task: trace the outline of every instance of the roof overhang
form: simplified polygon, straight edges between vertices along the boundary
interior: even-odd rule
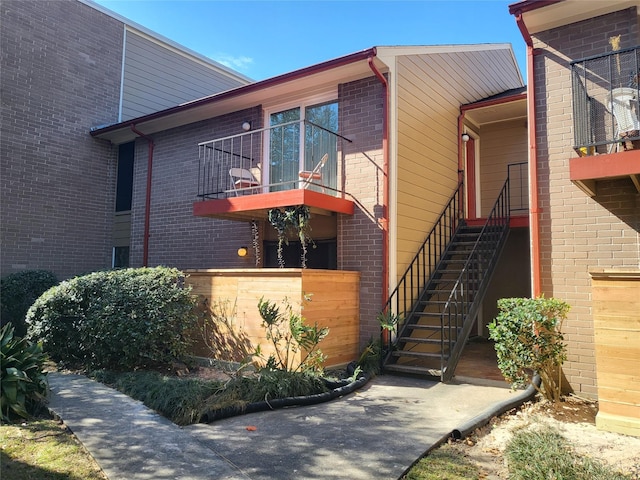
[[[91,135],[97,138],[108,140],[116,145],[134,140],[138,136],[131,130],[132,126],[148,135],[158,132],[219,116],[266,103],[276,103],[281,99],[290,99],[298,93],[299,95],[325,88],[373,75],[368,63],[368,58],[374,58],[377,67],[383,72],[387,70],[386,65],[376,58],[376,47],[372,48],[278,76],[246,85],[157,112],[116,124],[91,130]]]
[[[635,6],[640,8],[640,0],[525,0],[509,5],[509,13],[516,16],[521,15],[529,33],[533,34],[585,20]]]
[[[353,215],[354,211],[354,202],[344,198],[340,198],[305,189],[293,189],[291,190],[217,199],[199,201],[193,202],[193,212],[194,216],[217,218],[240,221],[262,220],[267,219],[268,211],[273,208],[281,208],[293,205],[304,205],[310,208],[312,214],[321,215],[330,215],[338,213]]]
[[[461,106],[461,112],[465,115],[465,119],[479,127],[480,126],[501,122],[527,118],[527,95],[526,91],[520,91],[509,95],[498,96]]]

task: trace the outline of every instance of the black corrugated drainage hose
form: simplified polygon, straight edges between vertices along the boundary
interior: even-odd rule
[[[530,385],[523,391],[519,393],[514,397],[501,402],[493,406],[470,420],[461,426],[453,430],[449,436],[457,440],[464,438],[474,430],[488,423],[490,419],[522,404],[534,397],[541,382],[540,376],[535,375],[532,380]]]
[[[372,378],[367,374],[363,374],[353,382],[334,388],[327,392],[307,396],[289,397],[258,402],[248,404],[244,408],[238,407],[230,407],[220,410],[214,410],[207,412],[201,416],[199,423],[209,423],[213,421],[243,414],[294,406],[300,406],[311,405],[328,401],[349,394],[365,385]]]
[[[540,377],[536,374],[532,379],[531,383],[526,389],[519,393],[514,397],[499,403],[493,406],[452,431],[433,444],[412,464],[407,468],[399,478],[403,478],[420,459],[434,450],[444,443],[450,438],[461,439],[467,436],[474,430],[488,423],[490,419],[522,404],[534,397],[541,382]]]

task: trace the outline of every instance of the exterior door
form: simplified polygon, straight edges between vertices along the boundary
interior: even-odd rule
[[[471,137],[466,143],[466,182],[467,204],[467,219],[473,219],[477,218],[476,193],[476,169],[475,146],[475,140]]]
[[[270,191],[288,190],[299,186],[299,172],[303,170],[312,171],[318,164],[324,154],[328,154],[329,158],[322,170],[323,184],[335,188],[337,175],[337,155],[338,103],[334,101],[325,103],[292,108],[272,113],[269,116],[269,182],[271,186]]]

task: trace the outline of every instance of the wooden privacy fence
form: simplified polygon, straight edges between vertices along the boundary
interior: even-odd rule
[[[306,324],[329,328],[329,334],[318,346],[327,357],[325,367],[342,365],[358,358],[359,352],[359,290],[360,276],[359,272],[328,270],[298,269],[208,269],[204,270],[185,270],[188,275],[186,283],[192,286],[194,293],[210,306],[222,303],[235,309],[235,317],[218,331],[217,352],[212,352],[202,340],[193,353],[222,360],[237,360],[242,356],[239,350],[248,349],[253,351],[258,344],[266,358],[273,351],[265,336],[265,331],[261,324],[262,320],[258,311],[258,303],[261,298],[284,306],[285,299],[295,309],[301,309]],[[305,295],[310,295],[311,301],[304,301]]]
[[[601,429],[640,437],[640,270],[599,270],[591,272],[597,380],[598,388],[599,411],[596,417],[596,426]]]

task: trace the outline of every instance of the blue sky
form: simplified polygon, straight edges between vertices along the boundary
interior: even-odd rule
[[[308,66],[375,46],[390,45],[431,45],[477,43],[511,43],[524,78],[525,75],[525,45],[513,18],[508,11],[508,5],[516,1],[480,0],[345,1],[333,0],[316,1],[310,0],[252,0],[223,1],[219,0],[93,0],[105,7],[174,41],[230,67],[255,80],[260,80]]]

